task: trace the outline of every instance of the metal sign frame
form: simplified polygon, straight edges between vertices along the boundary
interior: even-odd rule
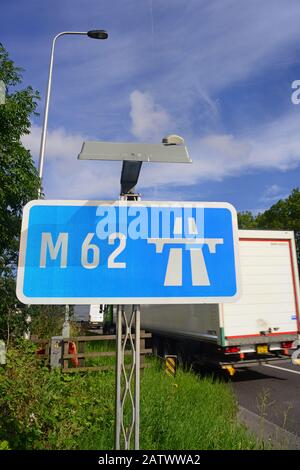
[[[155,162],[164,163],[192,163],[185,145],[150,144],[138,143],[129,143],[88,141],[83,143],[82,149],[78,157],[79,160],[94,160],[117,161]]]
[[[24,207],[22,224],[17,282],[17,296],[22,303],[29,304],[94,304],[103,303],[112,305],[159,304],[183,304],[206,303],[215,303],[232,302],[238,299],[240,294],[240,278],[238,256],[238,236],[237,217],[235,208],[230,203],[204,202],[181,202],[151,201],[100,201],[78,200],[36,200],[30,202]],[[231,211],[234,252],[234,259],[236,278],[236,292],[234,296],[198,297],[94,297],[90,298],[86,297],[28,297],[23,292],[24,285],[25,263],[30,211],[31,207],[42,206],[102,206],[100,205],[120,207],[125,206],[180,208],[224,208]]]

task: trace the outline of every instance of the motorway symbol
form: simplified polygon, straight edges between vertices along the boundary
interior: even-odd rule
[[[208,275],[202,249],[202,245],[208,245],[210,253],[216,253],[216,244],[223,244],[223,239],[211,238],[212,239],[195,238],[177,238],[176,237],[165,239],[161,238],[153,239],[149,238],[147,243],[154,243],[156,246],[156,252],[161,254],[165,244],[181,244],[186,248],[192,245],[196,246],[189,248],[190,256],[192,276],[192,286],[201,286],[210,285],[210,281]],[[166,286],[182,286],[182,273],[183,269],[182,262],[182,248],[170,248],[167,267],[164,284]],[[175,219],[173,235],[182,236],[183,219],[180,216]],[[189,217],[188,220],[189,231],[190,235],[198,235],[195,218]]]
[[[238,297],[239,289],[236,210],[230,204],[224,203],[119,201],[115,202],[95,201],[37,200],[24,206],[17,283],[17,296],[23,303],[40,304],[90,304],[211,303],[233,301]]]

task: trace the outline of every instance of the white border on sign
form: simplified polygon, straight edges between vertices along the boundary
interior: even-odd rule
[[[236,209],[230,203],[222,202],[194,202],[146,201],[102,201],[80,200],[33,200],[26,204],[23,209],[23,213],[21,233],[16,292],[18,299],[25,304],[51,304],[55,305],[64,304],[76,305],[97,304],[107,304],[111,305],[126,304],[185,304],[218,303],[225,303],[234,302],[239,299],[241,293],[240,270],[238,252],[238,230]],[[231,212],[232,220],[236,281],[237,290],[234,296],[226,297],[115,297],[111,298],[103,297],[93,297],[89,298],[69,297],[58,298],[54,297],[28,297],[23,293],[24,283],[25,257],[26,255],[28,228],[30,209],[37,206],[102,206],[129,206],[162,207],[199,208],[212,208],[227,209]]]

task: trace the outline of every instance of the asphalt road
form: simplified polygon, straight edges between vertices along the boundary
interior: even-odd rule
[[[237,371],[235,375],[231,380],[231,384],[239,402],[239,405],[255,413],[260,416],[264,416],[267,420],[288,431],[300,436],[300,366],[294,366],[289,362],[277,362],[270,365],[261,365],[259,366]]]

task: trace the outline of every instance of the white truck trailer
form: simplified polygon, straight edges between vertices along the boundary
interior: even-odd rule
[[[73,320],[77,322],[89,323],[92,326],[98,326],[103,323],[104,319],[104,305],[75,305],[74,308]]]
[[[300,330],[299,317],[299,280],[294,235],[292,231],[273,231],[239,230],[239,246],[242,292],[240,299],[234,303],[178,305],[146,305],[141,307],[141,327],[153,333],[153,347],[159,355],[176,354],[180,362],[216,362],[233,374],[235,367],[254,365],[261,361],[271,361],[288,355],[289,350],[295,347]]]

